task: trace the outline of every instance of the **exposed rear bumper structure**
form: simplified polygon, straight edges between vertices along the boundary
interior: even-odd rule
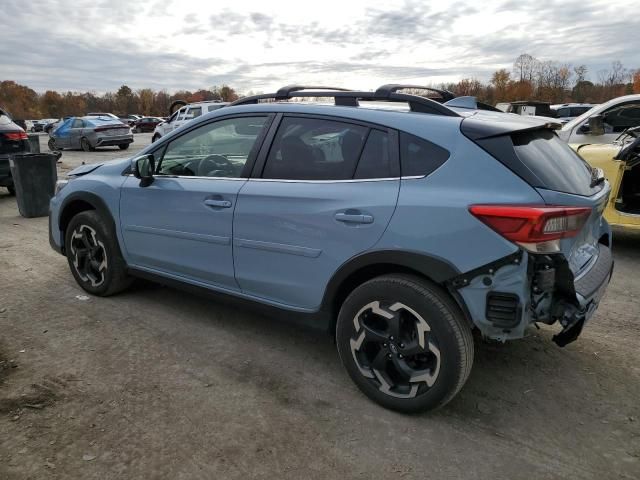
[[[598,255],[589,267],[575,279],[562,254],[550,255],[528,254],[522,251],[457,277],[448,283],[450,289],[456,290],[463,299],[473,322],[486,337],[502,341],[524,337],[527,326],[537,322],[551,324],[559,322],[563,330],[552,338],[560,346],[564,346],[578,338],[584,325],[594,313],[606,289],[613,270],[613,260],[610,248],[600,243]]]

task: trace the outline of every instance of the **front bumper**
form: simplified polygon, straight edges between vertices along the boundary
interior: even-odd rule
[[[52,249],[64,256],[62,232],[58,227],[59,209],[60,205],[56,195],[50,200],[49,211],[48,231],[49,242]]]

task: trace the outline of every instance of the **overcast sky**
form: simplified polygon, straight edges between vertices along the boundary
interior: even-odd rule
[[[40,91],[48,89],[104,92],[126,84],[135,89],[146,87],[169,90],[206,88],[226,83],[241,91],[268,91],[285,84],[302,83],[372,89],[384,83],[407,82],[425,84],[471,77],[486,81],[497,68],[510,68],[518,54],[527,52],[541,59],[587,65],[594,81],[598,71],[618,59],[628,68],[640,68],[640,0],[482,0],[439,1],[415,0],[268,1],[170,0],[0,0],[0,80],[11,79]]]

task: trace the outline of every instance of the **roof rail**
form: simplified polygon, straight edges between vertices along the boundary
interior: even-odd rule
[[[408,89],[417,89],[430,91],[438,93],[442,97],[443,101],[448,101],[456,98],[456,95],[451,92],[447,90],[439,89],[431,87],[407,84],[385,84],[380,87],[376,90],[376,94],[380,96],[388,96],[395,93],[399,90]]]
[[[305,86],[292,84],[281,88],[275,93],[277,100],[283,99],[282,100],[290,98],[292,93],[307,90],[340,91],[350,91],[350,89],[343,88],[339,87],[317,86]]]
[[[414,87],[403,85],[385,85],[375,92],[357,91],[332,87],[316,87],[296,85],[290,85],[280,89],[275,93],[261,94],[239,99],[229,105],[232,106],[256,104],[261,100],[285,100],[297,97],[306,97],[317,98],[321,97],[334,98],[335,105],[346,106],[358,106],[360,101],[377,101],[404,102],[408,103],[411,111],[447,116],[459,116],[455,111],[430,98],[415,95],[400,93],[395,93],[396,90]],[[444,97],[441,92],[452,95],[450,92],[442,91],[428,87],[415,87],[429,90],[436,91]]]

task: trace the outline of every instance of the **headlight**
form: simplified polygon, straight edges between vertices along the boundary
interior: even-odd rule
[[[55,190],[55,195],[56,195],[68,184],[69,180],[65,179],[63,180],[58,180],[56,181]]]

